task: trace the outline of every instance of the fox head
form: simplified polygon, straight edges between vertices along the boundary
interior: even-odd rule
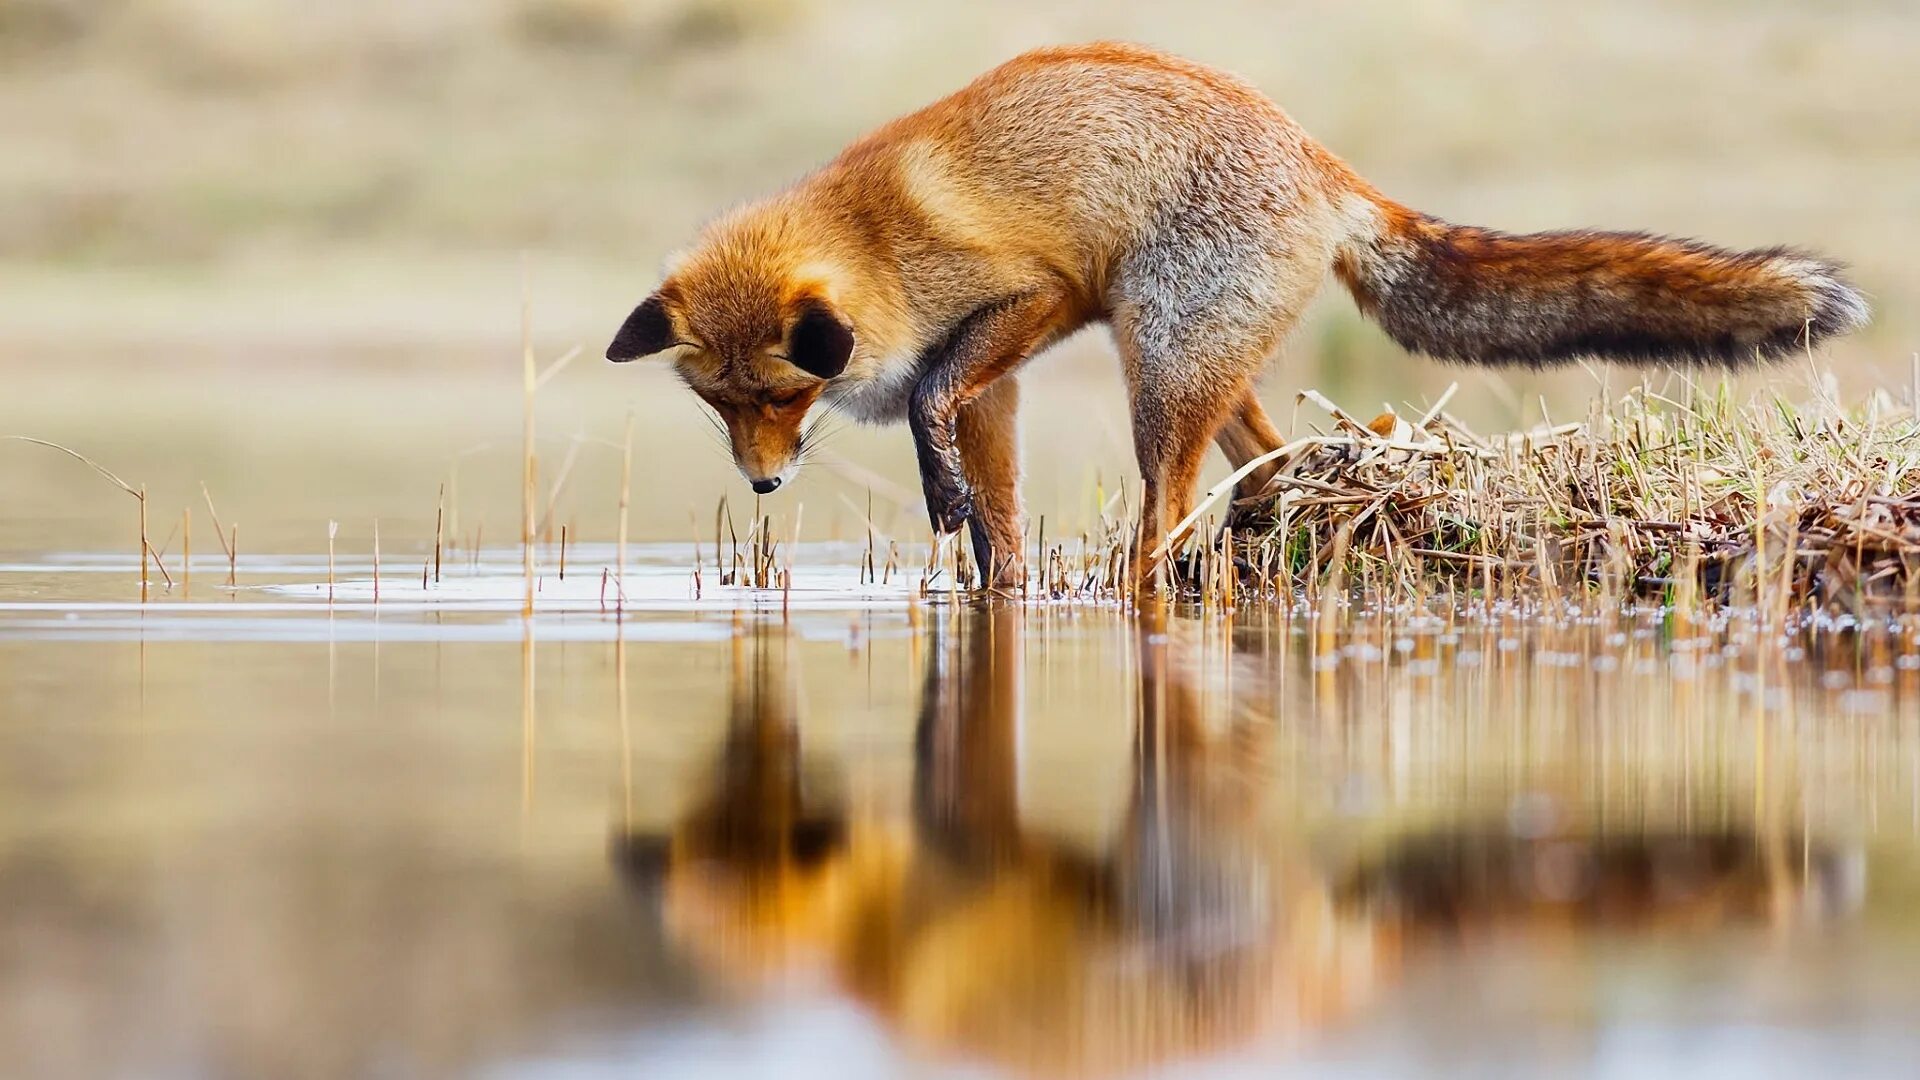
[[[721,418],[737,466],[756,493],[769,493],[790,480],[806,447],[808,413],[831,381],[846,369],[856,344],[853,329],[834,302],[831,274],[798,258],[793,244],[777,231],[722,225],[672,268],[663,284],[632,311],[606,351],[608,360],[622,362],[670,351],[679,377]]]

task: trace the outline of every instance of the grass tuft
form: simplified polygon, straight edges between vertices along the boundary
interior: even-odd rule
[[[1469,592],[1704,603],[1743,605],[1781,617],[1788,610],[1828,604],[1859,611],[1906,603],[1920,560],[1920,426],[1911,407],[1880,393],[1849,409],[1824,394],[1805,405],[1769,393],[1739,404],[1723,391],[1675,400],[1644,386],[1593,406],[1588,419],[1504,435],[1481,436],[1438,407],[1414,424],[1388,414],[1362,425],[1321,398],[1335,422],[1333,433],[1298,439],[1273,456],[1282,467],[1261,493],[1231,502],[1232,542],[1243,567],[1275,562],[1293,571],[1369,582],[1385,594],[1410,595],[1432,577]]]

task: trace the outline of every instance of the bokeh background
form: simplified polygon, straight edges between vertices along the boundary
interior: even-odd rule
[[[656,365],[603,365],[598,352],[666,255],[711,213],[798,176],[867,128],[937,96],[1031,45],[1105,37],[1151,42],[1245,74],[1397,199],[1456,220],[1519,230],[1573,225],[1648,228],[1744,245],[1792,243],[1848,261],[1877,306],[1874,328],[1824,355],[1845,394],[1906,389],[1920,338],[1920,84],[1920,6],[1903,0],[1619,0],[1598,6],[1511,0],[899,3],[839,0],[0,0],[0,431],[61,439],[151,490],[157,516],[198,501],[203,480],[254,547],[318,550],[330,518],[351,546],[381,517],[391,544],[430,533],[437,487],[456,472],[461,529],[511,537],[518,489],[520,260],[526,255],[536,339],[543,361],[578,343],[585,353],[541,394],[542,464],[549,482],[574,458],[555,510],[587,537],[611,535],[623,416],[636,415],[637,538],[684,537],[723,492],[749,497],[686,394]],[[1266,394],[1285,423],[1295,390],[1312,385],[1359,412],[1430,398],[1458,378],[1457,412],[1494,428],[1577,415],[1595,393],[1638,377],[1617,371],[1493,377],[1404,356],[1332,290],[1271,371]],[[1118,380],[1105,337],[1089,333],[1040,361],[1027,376],[1031,508],[1071,530],[1132,470]],[[125,501],[68,462],[19,445],[0,450],[0,547],[125,547]],[[880,525],[907,537],[924,534],[904,430],[850,431],[775,510],[804,502],[807,535],[853,534],[871,489]],[[1741,383],[1802,393],[1808,365],[1792,364]]]
[[[1738,244],[1804,244],[1851,262],[1879,312],[1873,328],[1813,359],[1847,398],[1908,393],[1920,340],[1920,4],[1912,0],[1146,0],[908,3],[846,0],[0,0],[0,430],[63,441],[149,491],[157,547],[191,507],[196,555],[210,555],[202,483],[248,554],[299,553],[316,581],[332,520],[345,566],[362,567],[375,520],[399,576],[419,572],[443,492],[453,537],[512,546],[519,513],[522,259],[541,363],[581,346],[538,399],[544,495],[583,540],[613,538],[623,425],[634,417],[635,538],[704,536],[723,492],[744,524],[750,498],[690,397],[660,365],[600,363],[600,350],[672,249],[719,208],[786,183],[868,128],[1033,45],[1105,37],[1150,42],[1243,73],[1391,195],[1427,211],[1489,227],[1645,227]],[[836,1075],[901,1075],[878,1020],[841,1010],[725,1010],[739,993],[615,878],[607,853],[610,825],[674,823],[707,795],[744,687],[793,700],[807,751],[865,816],[906,828],[918,721],[945,686],[938,636],[804,611],[765,642],[749,642],[730,613],[628,617],[607,649],[598,618],[497,624],[476,613],[192,611],[88,609],[75,601],[132,599],[133,505],[80,466],[39,447],[0,441],[0,562],[16,565],[7,597],[69,606],[13,613],[0,646],[0,1040],[9,1074],[176,1073],[325,1077],[530,1060],[520,1075],[566,1075],[555,1048],[709,1077],[731,1061]],[[1638,943],[1569,930],[1530,953],[1448,958],[1378,996],[1379,1014],[1293,1074],[1484,1070],[1519,1058],[1540,1074],[1712,1060],[1730,1071],[1857,1075],[1913,1059],[1916,727],[1888,718],[1885,655],[1816,650],[1783,688],[1727,663],[1661,667],[1650,628],[1622,652],[1583,620],[1502,659],[1420,673],[1383,653],[1329,670],[1248,610],[1238,624],[1179,622],[1165,645],[1220,740],[1218,790],[1252,796],[1283,857],[1351,853],[1413,827],[1481,829],[1549,796],[1598,805],[1615,836],[1684,828],[1812,838],[1786,866],[1817,866],[1822,848],[1868,868],[1859,919],[1795,938],[1766,925],[1687,924]],[[1098,609],[1034,611],[1026,630],[985,629],[1014,656],[975,708],[1018,702],[1022,824],[1090,854],[1105,849],[1130,802],[1147,639],[1123,616]],[[1452,408],[1485,430],[1567,419],[1639,376],[1614,370],[1492,375],[1404,356],[1333,290],[1271,368],[1265,394],[1281,424],[1325,419],[1291,399],[1312,386],[1363,415],[1460,387]],[[1088,333],[1036,362],[1025,379],[1030,506],[1061,538],[1133,472],[1117,368],[1104,337]],[[855,536],[867,511],[903,540],[925,536],[905,430],[850,430],[766,511],[811,537]],[[917,971],[970,987],[992,956],[963,951],[1029,909],[998,901]],[[1807,363],[1741,377],[1733,392],[1806,393]],[[31,569],[70,551],[103,551],[116,575]],[[1150,1026],[1123,1010],[1110,1028],[1076,1028],[1102,1049]]]

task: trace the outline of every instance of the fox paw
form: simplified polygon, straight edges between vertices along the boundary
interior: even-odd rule
[[[928,507],[931,523],[935,532],[942,535],[957,532],[974,514],[974,505],[971,491],[963,487],[959,489],[928,493]]]

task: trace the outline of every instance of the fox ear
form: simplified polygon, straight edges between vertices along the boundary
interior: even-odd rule
[[[788,361],[821,379],[830,379],[842,373],[847,365],[855,342],[852,331],[823,300],[809,300],[803,304],[790,330],[787,351]]]
[[[627,318],[606,351],[607,360],[618,362],[626,362],[662,351],[676,344],[677,340],[671,319],[664,301],[659,293],[655,293],[640,304]]]

